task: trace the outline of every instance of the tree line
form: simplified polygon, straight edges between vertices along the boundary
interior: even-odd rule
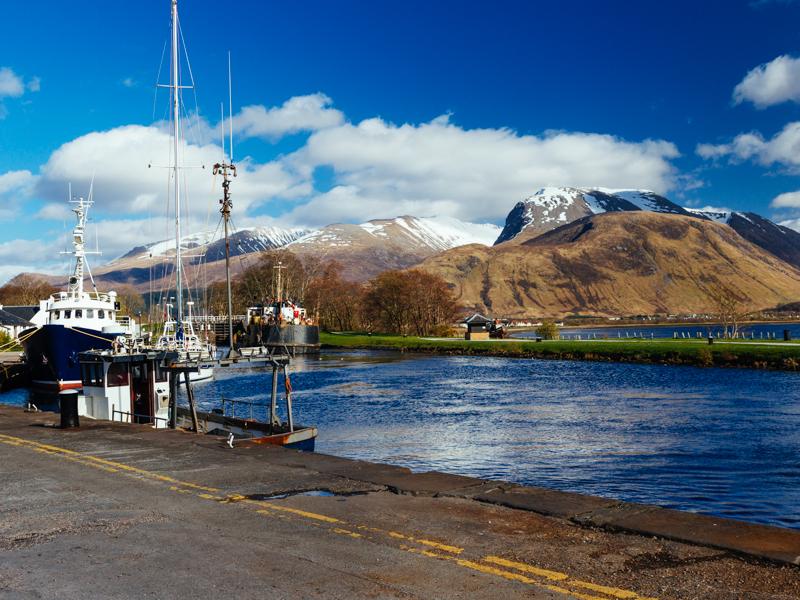
[[[281,266],[282,299],[292,301],[302,305],[325,331],[370,331],[395,334],[430,335],[447,333],[461,312],[447,283],[441,277],[417,269],[387,271],[363,284],[344,279],[342,265],[335,261],[325,262],[313,257],[301,259],[287,250],[264,252],[257,263],[247,268],[233,279],[232,288],[235,314],[243,314],[248,305],[273,302],[277,296],[276,284],[277,276],[275,267]],[[209,311],[213,314],[225,314],[227,310],[226,283],[222,281],[211,284],[207,291]]]
[[[447,334],[461,311],[447,283],[440,277],[418,269],[386,271],[363,284],[344,279],[342,265],[334,261],[324,262],[314,257],[300,258],[286,250],[263,252],[257,261],[236,275],[232,281],[233,311],[237,315],[245,314],[247,307],[274,302],[278,296],[276,267],[280,266],[282,299],[300,304],[325,331],[362,331],[421,336]],[[21,275],[0,288],[0,305],[35,305],[60,290],[44,279],[28,275]],[[113,285],[121,305],[121,313],[147,320],[148,312],[144,296],[131,285]],[[200,311],[213,315],[227,314],[227,294],[225,281],[216,281],[206,288],[200,299],[205,308]]]

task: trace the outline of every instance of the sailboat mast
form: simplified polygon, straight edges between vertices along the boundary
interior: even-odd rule
[[[175,213],[175,246],[176,250],[175,259],[176,287],[176,336],[178,343],[183,341],[183,303],[181,250],[180,191],[179,160],[178,156],[180,145],[180,91],[178,39],[178,21],[177,0],[172,0],[172,102],[173,124],[173,166]]]

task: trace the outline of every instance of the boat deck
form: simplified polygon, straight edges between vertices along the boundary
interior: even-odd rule
[[[703,517],[628,505],[629,528],[662,528],[661,537],[598,530],[598,519],[610,520],[623,503],[434,472],[414,474],[404,468],[261,446],[227,448],[219,437],[82,419],[79,430],[54,428],[59,416],[0,405],[0,507],[0,596],[50,598],[233,597],[326,598],[557,598],[600,599],[800,597],[800,568],[767,562],[755,556],[788,562],[800,545],[800,532],[714,520]],[[692,544],[665,539],[696,536]],[[741,547],[724,550],[710,545],[735,545],[737,538]],[[750,558],[734,554],[749,548]]]

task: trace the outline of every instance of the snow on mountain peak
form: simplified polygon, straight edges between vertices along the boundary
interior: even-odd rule
[[[512,239],[528,228],[537,233],[541,233],[585,216],[613,211],[633,211],[640,210],[676,214],[689,214],[686,210],[663,197],[649,190],[639,189],[581,188],[565,187],[545,187],[516,205],[508,215],[505,226],[495,243],[501,243]]]

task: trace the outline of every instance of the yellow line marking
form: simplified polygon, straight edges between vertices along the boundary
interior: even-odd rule
[[[495,556],[485,556],[482,561],[506,567],[514,568],[524,572],[529,573],[555,581],[562,581],[570,578],[568,575],[560,572],[548,570],[536,567],[523,563],[512,561]]]
[[[349,536],[355,538],[363,538],[362,534],[357,533],[346,529],[338,528],[333,528],[332,531],[333,531],[340,534]]]
[[[214,488],[178,480],[174,478],[105,459],[100,458],[92,455],[12,436],[0,434],[0,441],[8,440],[27,445],[33,448],[44,450],[59,454],[64,456],[77,457],[84,460],[93,462],[162,481],[209,492],[219,492],[219,488]]]
[[[204,492],[220,492],[220,489],[178,480],[174,478],[80,452],[7,435],[0,433],[0,442],[11,446],[26,447],[40,453],[64,459],[112,473],[134,474],[159,481],[174,484],[169,486],[169,490],[184,494],[192,493],[191,489],[204,491],[195,495],[200,498],[215,501],[221,504],[242,503],[260,507],[258,514],[285,519],[291,515],[313,520],[308,525],[319,527],[319,522],[343,525],[348,524],[340,519],[321,514],[260,500],[254,500],[240,494],[219,495]],[[598,596],[589,595],[539,581],[528,576],[470,560],[455,557],[463,552],[465,548],[363,525],[349,525],[357,529],[376,533],[396,539],[409,541],[452,554],[444,555],[425,549],[399,545],[402,550],[436,559],[450,561],[462,567],[509,580],[537,586],[581,600],[609,600]],[[527,564],[490,555],[483,558],[483,562],[515,569],[531,575],[604,594],[622,600],[657,600],[653,598],[641,597],[630,591],[573,579],[566,574],[537,567]],[[337,534],[366,539],[362,534],[342,527],[333,527],[328,530]]]
[[[636,593],[626,590],[582,581],[572,580],[568,584],[575,586],[606,594],[617,598],[629,600],[636,600],[640,598]]]
[[[416,538],[393,531],[386,532],[389,536],[394,538],[412,541],[424,545],[441,550],[455,554],[459,554],[463,552],[463,548],[455,546],[424,539]],[[375,532],[384,533],[382,530],[376,529]]]
[[[614,587],[601,585],[570,578],[567,574],[555,571],[547,570],[524,563],[513,561],[495,556],[485,556],[482,561],[506,567],[512,568],[552,580],[561,582],[568,586],[578,587],[605,594],[623,600],[657,600],[654,598],[641,597],[634,592]]]

